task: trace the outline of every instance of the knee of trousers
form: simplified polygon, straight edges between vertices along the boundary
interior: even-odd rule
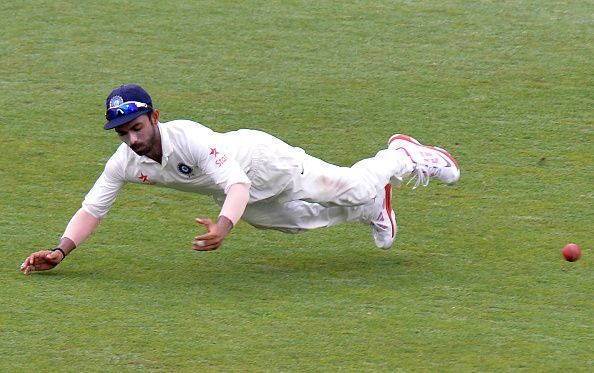
[[[375,186],[370,184],[364,183],[358,183],[337,196],[336,195],[337,204],[345,206],[356,206],[365,204],[372,200],[377,196],[378,190]]]

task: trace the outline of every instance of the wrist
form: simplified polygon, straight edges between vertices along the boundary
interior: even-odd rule
[[[62,248],[58,247],[55,248],[51,250],[52,252],[57,251],[61,253],[62,255],[62,257],[61,262],[65,258],[67,254],[66,253]]]
[[[220,215],[218,219],[217,224],[218,225],[224,229],[227,232],[231,231],[234,226],[232,221],[230,219],[223,215]]]

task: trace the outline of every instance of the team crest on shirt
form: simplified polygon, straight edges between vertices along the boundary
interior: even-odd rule
[[[191,176],[193,171],[192,167],[189,166],[183,163],[179,163],[177,167],[178,171],[182,174],[187,176]]]
[[[118,95],[116,95],[111,98],[109,102],[109,108],[115,108],[119,106],[124,103],[124,101],[122,97]]]

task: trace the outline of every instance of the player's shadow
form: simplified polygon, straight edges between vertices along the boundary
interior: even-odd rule
[[[265,258],[260,254],[252,252],[246,256],[235,253],[189,253],[195,257],[191,260],[181,255],[163,261],[158,258],[144,259],[144,265],[126,263],[121,260],[114,260],[114,266],[90,268],[90,265],[78,266],[66,266],[52,271],[34,274],[78,282],[92,283],[101,287],[119,286],[145,288],[156,286],[160,288],[175,291],[181,287],[187,289],[188,293],[195,292],[222,291],[254,293],[263,293],[281,288],[296,294],[309,292],[313,286],[321,290],[326,286],[330,287],[334,284],[361,286],[386,286],[396,288],[402,285],[400,280],[414,267],[419,265],[412,256],[404,256],[397,252],[362,252],[358,252],[341,255],[336,251],[321,255],[313,251],[305,255],[301,252],[267,252]]]

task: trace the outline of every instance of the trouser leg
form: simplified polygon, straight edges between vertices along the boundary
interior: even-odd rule
[[[351,167],[340,167],[310,156],[306,155],[303,165],[303,171],[301,175],[297,175],[289,191],[291,199],[318,203],[327,206],[337,205],[342,206],[355,206],[369,203],[379,193],[383,192],[385,185],[391,182],[398,183],[413,170],[413,166],[409,159],[402,152],[386,149],[378,152],[374,157],[365,159],[358,162]]]
[[[373,157],[359,161],[351,167],[340,167],[306,154],[302,151],[296,153],[294,148],[274,140],[268,149],[260,154],[258,165],[249,172],[252,182],[252,197],[265,197],[248,205],[242,219],[259,228],[270,228],[290,232],[294,232],[330,226],[349,221],[370,222],[376,206],[376,196],[383,196],[385,184],[397,182],[410,173],[414,167],[407,156],[401,152],[393,150],[381,150]],[[282,188],[275,190],[281,184]]]
[[[350,221],[357,222],[368,222],[371,217],[373,206],[373,200],[369,203],[356,206],[324,206],[320,204],[297,200],[281,203],[275,201],[259,202],[249,205],[243,215],[242,219],[255,227],[263,229],[273,229],[289,233],[297,233],[308,230],[336,225],[341,223]]]
[[[256,227],[274,229],[292,233],[329,226],[350,221],[368,223],[374,218],[378,205],[375,198],[381,198],[386,184],[400,180],[412,171],[412,166],[406,157],[399,152],[391,150],[382,150],[373,157],[358,162],[351,167],[339,167],[310,156],[306,156],[301,174],[295,176],[293,181],[283,193],[275,198],[250,204],[243,215],[243,219]]]

